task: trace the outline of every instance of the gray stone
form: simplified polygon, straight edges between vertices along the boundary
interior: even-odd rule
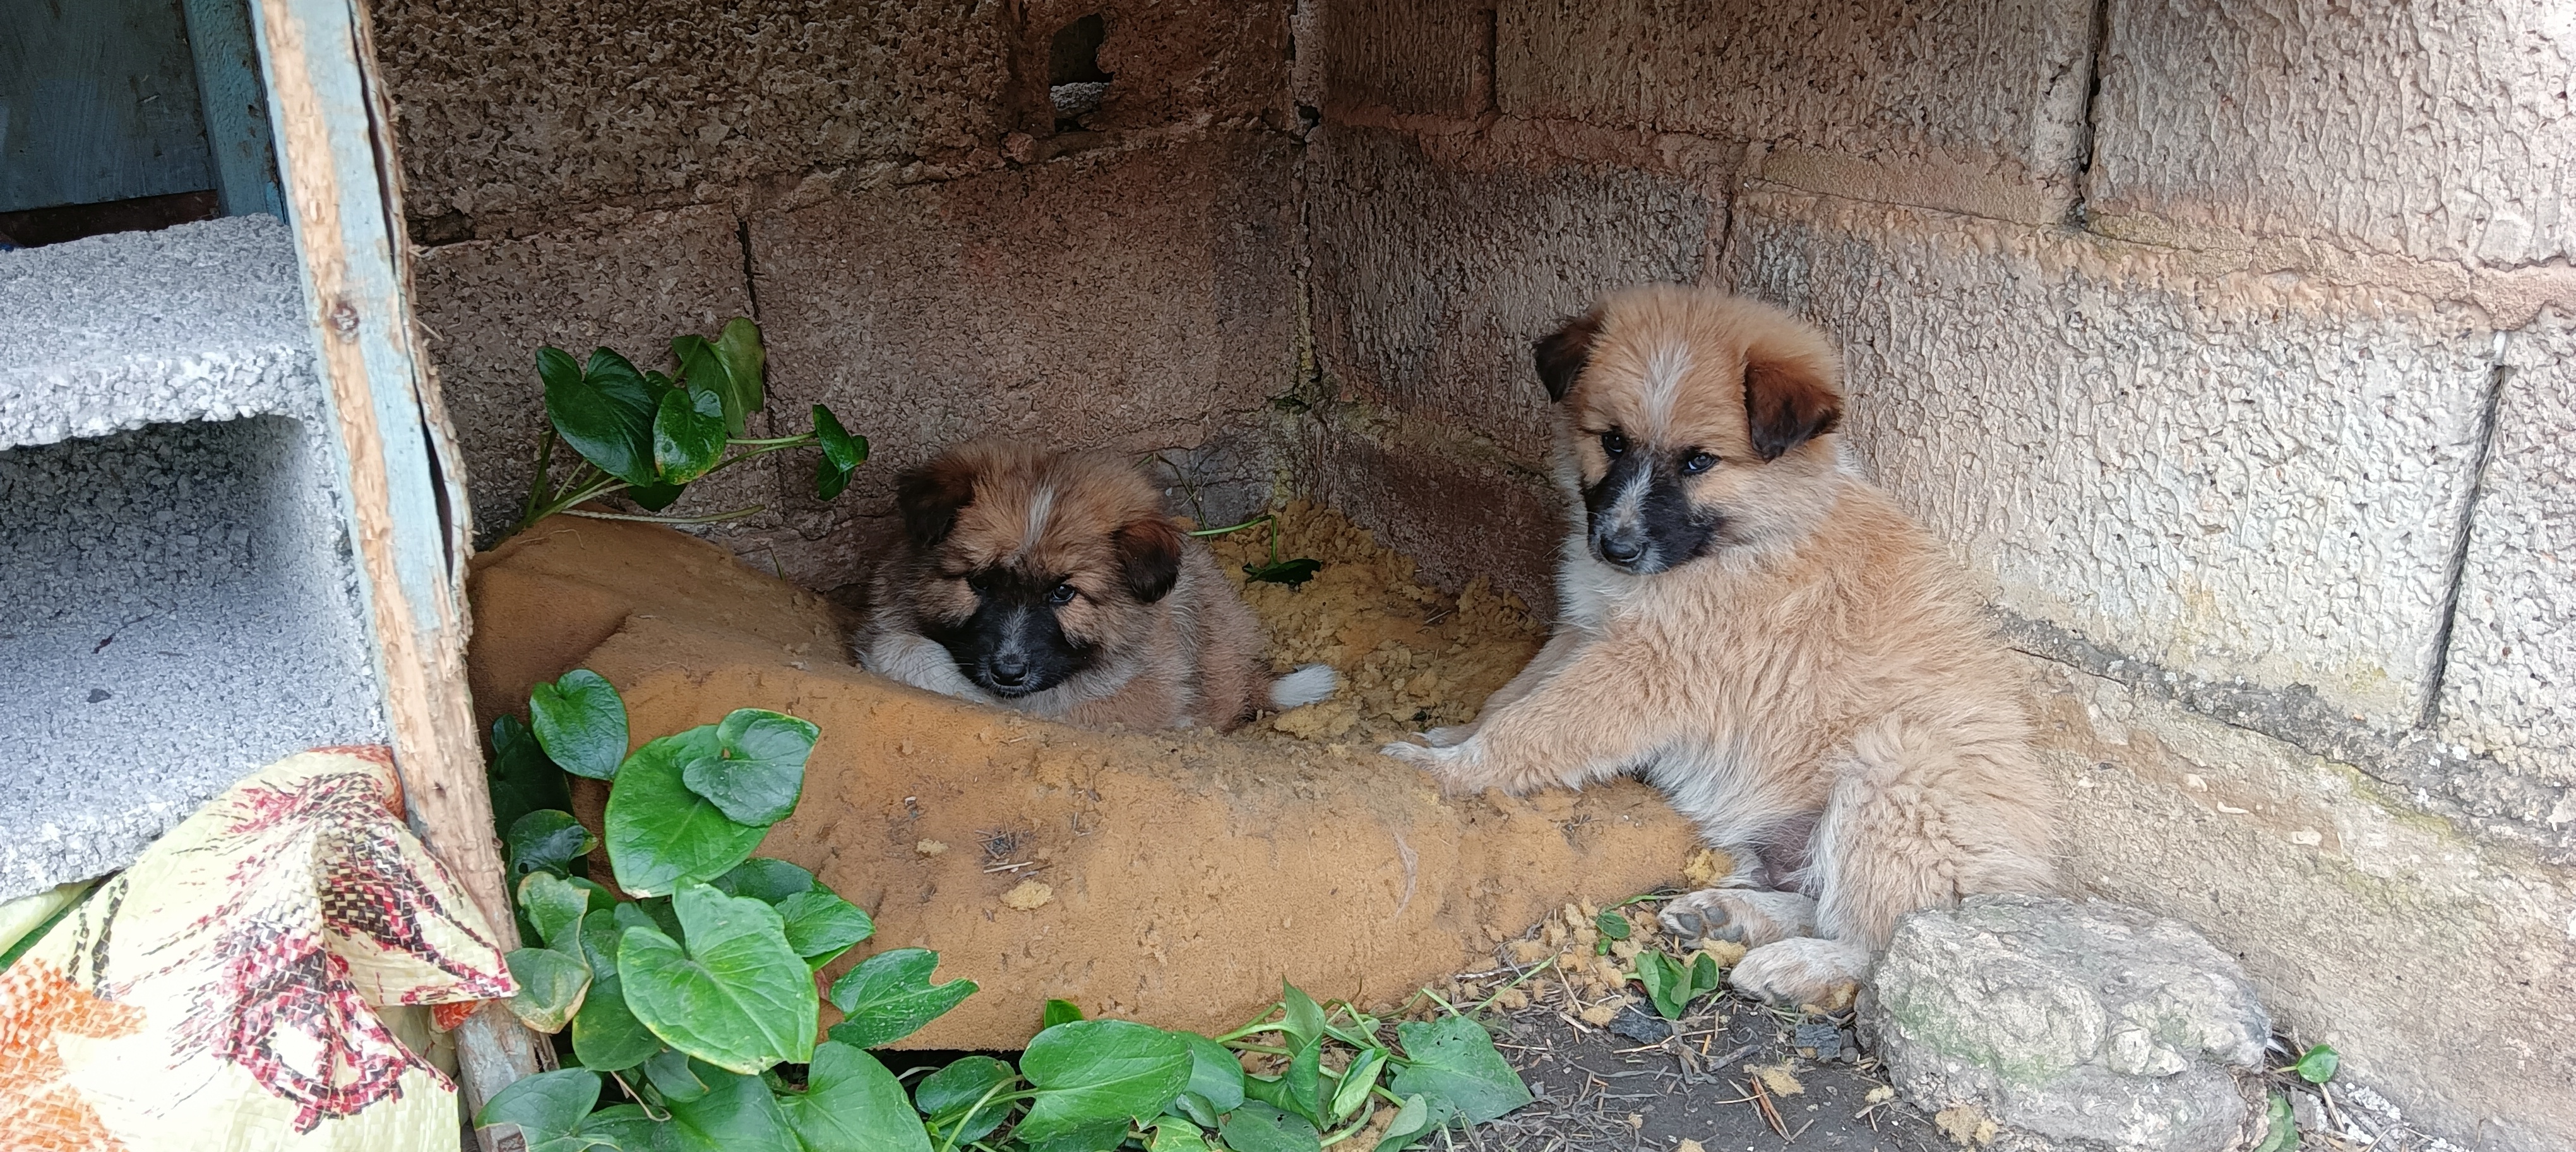
[[[0,442],[0,448],[112,433],[156,422],[227,419],[258,414],[301,415],[316,411],[319,397],[291,237],[284,223],[256,214],[139,233],[112,234],[0,255]]]
[[[2255,1110],[2237,1075],[2258,1069],[2271,1026],[2255,991],[2237,964],[2186,925],[2106,902],[2023,896],[1973,897],[1956,909],[1919,912],[1901,922],[1860,1006],[1860,1025],[1900,1092],[1929,1112],[1967,1103],[2011,1128],[2072,1146],[2135,1152],[2216,1152],[2243,1134]]]

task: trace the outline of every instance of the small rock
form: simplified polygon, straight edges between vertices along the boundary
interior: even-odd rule
[[[1768,1065],[1745,1065],[1743,1070],[1761,1079],[1762,1085],[1773,1095],[1778,1096],[1801,1095],[1804,1091],[1803,1084],[1791,1073],[1792,1061],[1784,1060],[1776,1064]]]
[[[1851,1046],[1845,1031],[1830,1022],[1802,1022],[1796,1026],[1792,1046],[1800,1050],[1801,1054],[1820,1061],[1839,1061]]]
[[[1674,1028],[1671,1023],[1632,1004],[1623,1007],[1606,1027],[1615,1035],[1639,1044],[1657,1044],[1673,1035]]]
[[[916,852],[923,857],[935,857],[947,851],[949,846],[941,841],[925,839],[918,842],[915,847]]]
[[[2186,925],[2106,902],[2023,896],[1989,896],[1905,917],[1874,973],[1860,1012],[1860,1028],[1903,1095],[1929,1112],[1965,1105],[2005,1127],[2067,1147],[2131,1152],[2199,1152],[2228,1146],[2251,1126],[2261,1093],[2244,1090],[2239,1076],[2258,1072],[2270,1025],[2257,995],[2237,964]]]
[[[1604,1003],[1590,1005],[1581,1009],[1577,1014],[1584,1023],[1597,1027],[1608,1027],[1619,1017],[1622,1007],[1634,1007]]]
[[[1943,1110],[1934,1115],[1935,1126],[1954,1143],[1963,1147],[1973,1145],[1980,1147],[1993,1143],[1999,1132],[1999,1126],[1971,1105],[1957,1105]]]
[[[1004,905],[1015,910],[1030,911],[1047,904],[1052,899],[1052,889],[1050,885],[1034,879],[1025,880],[1002,896],[1001,900]]]

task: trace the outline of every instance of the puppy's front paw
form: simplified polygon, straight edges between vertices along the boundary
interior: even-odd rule
[[[1835,1013],[1851,1006],[1868,966],[1868,952],[1859,945],[1829,938],[1797,937],[1781,940],[1750,951],[1730,971],[1729,982],[1734,988],[1781,1006]]]
[[[1434,777],[1445,791],[1453,794],[1480,791],[1491,785],[1472,745],[1464,744],[1442,747],[1427,746],[1408,742],[1393,742],[1380,747],[1381,754],[1415,765]]]
[[[1437,728],[1425,733],[1419,734],[1419,738],[1434,748],[1442,748],[1453,747],[1463,743],[1475,734],[1477,727],[1473,724]]]
[[[1658,916],[1663,926],[1685,939],[1710,938],[1734,942],[1757,949],[1780,940],[1812,934],[1816,902],[1800,893],[1713,887],[1690,893],[1669,902]]]

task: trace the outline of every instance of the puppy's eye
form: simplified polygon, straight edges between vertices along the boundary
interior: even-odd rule
[[[1075,588],[1068,583],[1058,583],[1048,593],[1046,599],[1048,604],[1059,606],[1070,603],[1075,597],[1077,593]]]
[[[980,572],[967,575],[963,578],[972,590],[980,594],[990,594],[994,588],[990,575]]]
[[[1605,454],[1614,459],[1623,455],[1627,449],[1627,441],[1623,434],[1615,430],[1602,433],[1600,437],[1600,445]]]
[[[1680,470],[1687,475],[1694,475],[1704,472],[1713,467],[1719,462],[1715,455],[1704,451],[1694,451],[1683,459]]]

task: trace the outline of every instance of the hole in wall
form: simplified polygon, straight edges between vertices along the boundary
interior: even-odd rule
[[[1053,35],[1050,46],[1048,84],[1059,131],[1079,129],[1081,117],[1098,110],[1113,77],[1099,66],[1097,55],[1106,35],[1105,19],[1095,12],[1067,23]]]

